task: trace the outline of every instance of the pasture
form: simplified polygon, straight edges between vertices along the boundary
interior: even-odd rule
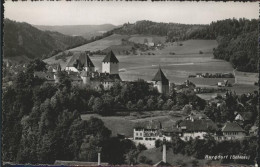
[[[184,82],[190,74],[194,74],[198,72],[205,73],[228,72],[232,72],[233,69],[231,65],[227,62],[220,60],[213,59],[212,49],[217,46],[216,41],[212,40],[189,40],[183,42],[183,46],[180,46],[168,44],[162,50],[146,51],[156,54],[154,55],[116,55],[120,62],[119,67],[124,72],[120,72],[120,75],[123,80],[136,80],[139,78],[141,78],[148,81],[152,79],[157,71],[159,64],[163,71],[170,81],[179,84]],[[91,58],[97,69],[101,69],[102,56],[93,56]],[[211,85],[216,84],[218,80],[213,81],[209,79],[208,81],[203,80],[194,80],[195,84],[202,85],[208,85],[208,82]],[[170,55],[169,52],[174,52],[176,55]],[[199,54],[200,49],[204,54]]]
[[[217,83],[224,80],[223,78],[188,78],[189,75],[193,75],[197,73],[233,73],[234,69],[230,63],[223,60],[213,59],[213,48],[217,48],[217,42],[214,40],[189,40],[176,43],[164,43],[165,47],[161,49],[150,50],[145,52],[141,52],[137,55],[116,55],[120,63],[119,66],[119,73],[122,80],[127,81],[142,79],[148,81],[152,80],[158,69],[159,64],[169,81],[179,85],[188,79],[200,87],[210,86],[216,87]],[[103,50],[112,46],[121,44],[122,39],[126,38],[137,43],[142,41],[150,36],[138,35],[128,36],[115,34],[106,38],[72,49],[69,51]],[[255,90],[255,86],[252,84],[258,79],[258,75],[254,73],[243,73],[235,71],[237,79],[231,78],[228,79],[231,84],[235,84],[234,88],[230,88],[238,93],[242,93],[248,91]],[[91,56],[91,58],[97,70],[101,72],[102,62],[105,56],[95,55]],[[54,63],[60,63],[63,69],[71,57],[68,57],[66,63],[61,60],[57,60],[53,57],[49,58],[44,61],[51,64]],[[152,36],[148,39],[152,40],[154,39],[163,41],[165,37],[156,37]],[[181,42],[182,46],[179,45]],[[149,55],[148,53],[153,53]]]
[[[132,114],[128,116],[101,116],[97,114],[85,114],[81,115],[82,120],[87,120],[91,118],[89,117],[96,117],[100,119],[104,122],[105,126],[112,131],[112,135],[115,136],[118,134],[123,134],[127,137],[133,137],[133,128],[138,125],[143,124],[149,123],[152,120],[161,122],[163,127],[171,127],[175,125],[176,121],[182,119],[182,116],[178,117],[172,114],[172,111],[147,111],[140,113],[135,112],[131,112]]]
[[[146,39],[149,44],[150,42],[157,43],[165,43],[166,39],[166,37],[157,36],[153,35],[131,35],[131,38],[130,36],[129,41],[137,43],[144,44]]]
[[[243,72],[235,71],[236,79],[236,83],[241,84],[250,85],[254,85],[254,83],[258,81],[259,75],[258,73],[253,73]]]

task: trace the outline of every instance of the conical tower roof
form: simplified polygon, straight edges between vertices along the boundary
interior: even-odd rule
[[[59,63],[57,66],[57,71],[61,71],[61,67]]]
[[[103,60],[103,62],[107,62],[118,63],[119,62],[112,50],[106,55],[106,56]]]
[[[86,54],[84,55],[86,55],[85,59],[86,59],[84,63],[84,67],[95,67],[89,56]]]
[[[166,84],[164,85],[169,84],[169,81],[166,77],[162,71],[160,67],[159,68],[155,76],[152,80],[153,81],[162,81],[162,84]]]

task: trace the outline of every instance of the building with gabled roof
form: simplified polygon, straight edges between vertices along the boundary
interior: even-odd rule
[[[180,138],[185,141],[192,139],[198,138],[200,139],[204,139],[205,135],[212,132],[217,130],[217,126],[216,125],[212,120],[208,119],[200,119],[196,120],[184,120],[179,123],[178,123],[177,127],[182,131],[181,137]]]
[[[36,77],[44,80],[45,82],[50,83],[54,83],[55,81],[54,72],[49,72],[37,71],[35,72],[34,73],[34,77]]]
[[[159,68],[156,74],[152,80],[152,81],[154,85],[154,87],[156,87],[159,93],[166,94],[170,93],[169,92],[169,81],[162,71],[160,67]]]
[[[89,55],[85,52],[81,53],[83,52],[74,52],[67,65],[65,69],[67,71],[73,71],[75,72],[84,71],[82,70],[86,71],[90,71],[94,72],[95,71],[95,67],[93,63],[89,57]]]
[[[246,135],[244,130],[235,122],[228,122],[223,126],[222,130],[223,136],[223,140],[230,140],[243,139]]]
[[[116,57],[112,50],[105,56],[105,57],[102,62],[102,73],[116,74],[120,73],[118,72],[119,70],[119,61]]]

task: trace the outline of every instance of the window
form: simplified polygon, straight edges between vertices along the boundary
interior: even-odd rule
[[[136,136],[138,136],[138,133],[136,133]]]

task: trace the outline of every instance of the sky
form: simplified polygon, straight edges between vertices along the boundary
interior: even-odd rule
[[[140,20],[148,20],[157,22],[193,24],[209,24],[213,21],[231,18],[245,18],[249,19],[258,18],[259,6],[258,2],[249,2],[245,3],[241,2],[174,2],[137,2],[115,1],[109,2],[101,1],[103,2],[94,1],[73,1],[69,2],[61,1],[41,1],[33,2],[29,1],[19,2],[13,2],[9,1],[4,4],[5,11],[3,17],[20,22],[26,22],[35,25],[93,25],[108,24],[121,25],[128,22],[133,23]]]

